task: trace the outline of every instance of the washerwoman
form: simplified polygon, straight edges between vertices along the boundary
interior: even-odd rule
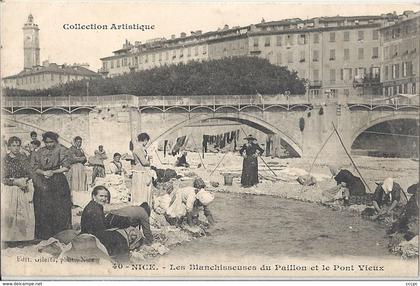
[[[87,161],[87,159],[82,148],[81,149],[82,143],[82,139],[80,136],[76,136],[73,141],[73,145],[69,148],[69,152],[71,165],[70,169],[68,173],[69,183],[71,191],[74,192],[87,191],[88,187],[86,167],[84,165]]]
[[[34,239],[34,230],[35,224],[34,220],[33,195],[33,187],[32,180],[30,180],[29,163],[27,156],[20,152],[21,146],[21,139],[14,136],[8,140],[8,148],[10,152],[3,157],[3,173],[1,189],[2,208],[2,235],[2,241],[8,242],[15,241],[26,241]]]
[[[31,165],[34,175],[34,193],[35,229],[35,237],[39,239],[47,239],[53,236],[59,232],[71,228],[71,210],[72,204],[70,194],[70,190],[67,179],[63,173],[69,170],[70,164],[68,149],[58,142],[59,135],[53,132],[49,131],[43,134],[43,141],[46,146],[41,148],[31,156]]]
[[[243,157],[243,166],[241,178],[241,185],[244,187],[250,187],[257,184],[259,182],[258,177],[258,157],[265,151],[256,143],[256,139],[252,135],[248,135],[250,136],[246,137],[247,143],[243,145],[239,152]]]
[[[134,145],[134,148],[132,152],[135,163],[133,170],[132,182],[131,191],[131,202],[135,205],[139,205],[144,202],[148,203],[149,206],[152,206],[153,197],[152,196],[152,178],[150,174],[150,163],[151,157],[147,153],[146,146],[150,139],[149,135],[146,133],[140,133],[137,138],[138,139],[138,143]]]

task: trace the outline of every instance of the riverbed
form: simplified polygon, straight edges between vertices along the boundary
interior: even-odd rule
[[[198,257],[227,257],[231,260],[241,261],[243,258],[256,256],[271,258],[290,257],[299,258],[352,257],[362,256],[379,258],[392,256],[387,249],[387,240],[384,229],[379,224],[361,219],[360,215],[350,212],[336,211],[319,205],[268,196],[261,196],[238,194],[218,193],[211,207],[218,225],[211,231],[209,236],[185,243],[173,249],[163,259],[177,260],[177,258],[193,261]]]

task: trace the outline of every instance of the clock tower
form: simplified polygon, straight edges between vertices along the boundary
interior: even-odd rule
[[[24,47],[24,69],[29,69],[35,66],[40,66],[40,58],[39,35],[39,30],[38,25],[34,23],[32,14],[29,14],[27,22],[23,25]]]

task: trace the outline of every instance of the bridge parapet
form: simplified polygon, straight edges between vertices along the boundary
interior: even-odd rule
[[[46,96],[34,97],[3,97],[3,107],[10,107],[8,108],[17,107],[21,108],[25,107],[27,108],[31,107],[33,108],[50,107],[66,107],[89,106],[96,106],[100,105],[107,106],[117,106],[123,104],[134,106],[138,106],[138,101],[136,96],[131,95],[127,94],[120,94],[116,95],[92,96],[68,96],[50,97]]]
[[[288,96],[282,95],[196,95],[192,96],[161,96],[139,97],[139,109],[146,109],[150,107],[156,107],[164,111],[172,107],[181,107],[189,111],[199,107],[206,107],[211,109],[214,111],[221,107],[232,107],[238,110],[252,106],[257,106],[263,110],[267,107],[274,106],[284,106],[288,111],[290,107],[299,105],[309,107],[311,104],[307,96],[305,95]]]
[[[307,108],[317,105],[334,104],[346,104],[351,108],[356,106],[368,108],[372,110],[379,106],[386,107],[390,107],[394,109],[405,108],[419,108],[419,96],[410,98],[388,98],[381,96],[358,96],[352,97],[328,95],[311,96],[305,95],[292,95],[288,96],[283,94],[273,95],[205,95],[179,96],[137,96],[126,94],[119,94],[117,95],[93,96],[89,96],[31,97],[3,97],[3,110],[13,113],[25,109],[32,109],[41,113],[56,108],[64,110],[70,113],[80,108],[88,108],[92,109],[97,106],[129,106],[141,109],[152,107],[157,107],[163,111],[171,107],[182,107],[189,111],[197,107],[208,107],[214,111],[219,107],[227,106],[235,108],[238,110],[251,106],[257,106],[262,110],[275,106],[280,106],[288,110],[292,109],[297,106],[301,106]]]
[[[346,103],[350,109],[359,108],[365,108],[371,110],[385,108],[389,108],[394,110],[407,109],[419,109],[419,96],[407,97],[395,97],[373,96],[367,97],[353,97],[348,99]]]

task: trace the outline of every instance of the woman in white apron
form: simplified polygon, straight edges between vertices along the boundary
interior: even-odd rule
[[[138,142],[134,144],[134,148],[132,152],[135,164],[133,167],[133,171],[131,191],[131,203],[134,205],[139,205],[144,202],[148,203],[151,208],[152,206],[153,197],[152,194],[152,178],[150,174],[150,161],[151,157],[147,153],[146,146],[150,139],[149,135],[146,133],[140,133],[137,138]]]
[[[3,172],[1,188],[1,214],[2,224],[1,229],[2,241],[6,242],[23,241],[34,240],[35,226],[33,200],[33,195],[34,191],[32,181],[30,180],[29,161],[25,154],[20,153],[21,143],[21,139],[14,136],[8,140],[8,147],[10,151],[3,159]]]
[[[86,155],[81,147],[82,145],[82,139],[80,136],[76,136],[73,141],[73,145],[68,149],[71,160],[71,166],[69,171],[67,175],[71,192],[77,192],[81,191],[86,192],[88,191],[88,181],[86,169],[84,165],[87,161]]]

